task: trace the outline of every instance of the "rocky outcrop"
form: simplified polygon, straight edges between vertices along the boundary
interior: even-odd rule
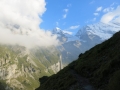
[[[5,82],[6,85],[5,86],[6,90],[34,90],[39,84],[38,79],[44,75],[50,75],[56,73],[60,70],[59,57],[56,57],[56,59],[52,58],[52,53],[56,53],[57,54],[59,53],[55,50],[51,51],[53,52],[51,53],[43,54],[45,53],[46,51],[46,49],[42,49],[43,52],[44,50],[44,53],[42,52],[41,51],[42,50],[38,48],[36,48],[40,50],[40,52],[37,53],[37,55],[35,55],[36,50],[35,49],[33,53],[32,50],[29,50],[24,47],[16,45],[17,46],[7,46],[1,45],[0,48],[0,79],[1,83],[4,82]],[[50,61],[46,58],[46,63],[49,63],[49,65],[41,63],[41,61],[44,61],[44,57],[47,57],[46,55],[48,55],[55,61],[51,63],[51,61]],[[47,49],[47,51],[48,52],[51,49]],[[48,70],[50,70],[53,72],[48,72]],[[42,53],[42,56],[40,56],[41,55]],[[39,59],[39,55],[40,57]]]

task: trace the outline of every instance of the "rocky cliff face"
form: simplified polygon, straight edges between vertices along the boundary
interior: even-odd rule
[[[45,49],[38,48],[38,47],[32,50],[29,50],[24,47],[16,45],[17,46],[0,45],[0,79],[1,83],[5,83],[7,85],[2,85],[4,86],[6,90],[34,90],[39,85],[38,81],[39,77],[41,77],[45,75],[49,76],[50,75],[56,73],[60,70],[60,64],[59,60],[60,60],[58,55],[59,55],[58,51],[53,47],[50,47],[54,50],[50,50],[49,48],[43,48]],[[39,51],[36,51],[37,50]],[[47,59],[48,58],[50,59]]]

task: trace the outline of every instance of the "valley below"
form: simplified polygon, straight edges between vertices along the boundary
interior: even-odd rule
[[[17,45],[13,46],[7,45],[0,45],[0,78],[1,86],[4,87],[5,90],[34,90],[37,86],[38,88],[39,84],[38,79],[43,76],[45,75],[49,76],[58,72],[59,71],[61,66],[60,66],[59,52],[53,47],[50,48],[52,49],[44,48],[45,49],[37,47],[33,49],[30,50],[22,46]]]

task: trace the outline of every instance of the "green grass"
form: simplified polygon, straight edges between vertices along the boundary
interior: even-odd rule
[[[17,69],[15,70],[17,70],[16,74],[21,73],[21,75],[16,78],[11,78],[11,80],[15,79],[19,81],[25,88],[24,90],[33,90],[39,86],[39,77],[46,76],[44,75],[49,76],[55,73],[50,69],[49,70],[48,72],[45,72],[45,69],[50,66],[54,63],[55,65],[56,61],[57,63],[59,58],[58,56],[54,57],[53,54],[58,54],[58,51],[55,50],[55,48],[53,48],[54,52],[50,53],[51,51],[48,47],[47,49],[43,48],[41,49],[37,48],[38,51],[34,50],[34,52],[31,50],[29,50],[30,53],[29,54],[20,56],[25,50],[26,52],[26,48],[18,45],[13,46],[7,45],[1,45],[0,43],[0,61],[3,57],[3,60],[9,60],[9,62],[1,66],[0,68],[6,68],[6,69],[11,65],[17,64],[15,65],[17,65]],[[22,66],[29,68],[30,67],[34,68],[35,72],[32,73],[28,72],[22,72]],[[2,79],[0,80],[2,84],[5,83],[4,86],[6,86],[6,80],[2,80]],[[45,56],[47,56],[51,59],[47,60],[46,61],[45,59],[44,57]],[[27,57],[31,57],[29,58],[33,61],[31,62],[32,61],[27,61]],[[10,88],[12,85],[12,83],[8,84]],[[34,79],[28,75],[31,74],[34,78]],[[21,89],[16,87],[15,90],[19,90]],[[43,61],[45,60],[45,61],[45,63],[40,62],[43,60]],[[18,60],[18,62],[14,59],[17,58]],[[31,63],[34,62],[34,64]],[[2,86],[0,87],[1,89],[2,87]]]

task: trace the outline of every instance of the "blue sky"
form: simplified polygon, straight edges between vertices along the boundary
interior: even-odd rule
[[[84,26],[89,24],[93,24],[99,22],[101,22],[111,24],[111,22],[118,23],[120,24],[120,0],[14,0],[14,3],[13,0],[0,0],[0,34],[1,38],[0,39],[0,43],[8,44],[16,44],[16,43],[27,47],[38,46],[44,46],[59,45],[59,42],[56,36],[57,35],[52,35],[52,33],[48,30],[52,30],[56,27],[61,28],[66,33],[70,33],[74,35],[75,35],[78,30]],[[22,35],[17,34],[19,33],[22,33]],[[15,33],[17,33],[16,34],[12,34]]]
[[[40,28],[42,28],[46,30],[51,30],[56,27],[58,27],[62,29],[62,30],[66,30],[74,33],[72,34],[74,34],[82,27],[88,24],[91,24],[101,21],[101,18],[106,14],[116,9],[120,4],[120,0],[46,0],[46,10],[44,14],[43,13],[42,18],[43,22],[40,24]]]

